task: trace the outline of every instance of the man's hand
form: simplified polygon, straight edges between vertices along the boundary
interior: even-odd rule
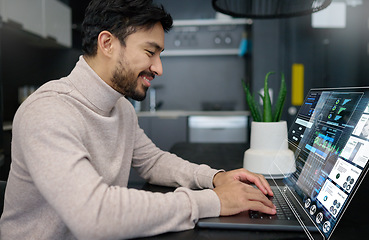
[[[243,211],[250,210],[258,211],[269,214],[275,214],[276,210],[274,204],[264,195],[274,196],[269,184],[264,177],[264,176],[250,172],[244,169],[240,169],[227,172],[219,172],[214,176],[213,183],[215,187],[214,190],[218,196],[221,202],[221,216],[236,214]],[[258,187],[256,188],[250,185],[250,183],[254,184]]]
[[[245,169],[241,168],[236,170],[225,172],[221,172],[217,173],[214,177],[213,182],[214,187],[217,187],[230,181],[236,180],[249,184],[254,184],[266,195],[273,196],[273,193],[271,189],[269,184],[263,175],[253,173]]]

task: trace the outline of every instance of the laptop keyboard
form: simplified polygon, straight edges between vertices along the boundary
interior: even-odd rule
[[[274,195],[273,197],[270,197],[270,199],[276,207],[277,212],[276,215],[270,215],[258,212],[259,211],[254,211],[250,210],[249,212],[250,218],[255,219],[262,219],[266,218],[271,219],[275,219],[288,220],[295,219],[295,217],[292,211],[289,207],[287,203],[280,192],[280,191],[276,190],[278,191],[273,191]]]

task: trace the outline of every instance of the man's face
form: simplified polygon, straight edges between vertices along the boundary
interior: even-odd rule
[[[146,98],[146,92],[151,85],[150,81],[154,79],[155,75],[162,75],[163,70],[160,58],[160,54],[164,49],[164,31],[161,24],[157,23],[153,28],[148,30],[144,29],[140,29],[126,38],[126,47],[120,45],[121,50],[116,60],[116,64],[111,81],[114,89],[127,97],[140,101]]]

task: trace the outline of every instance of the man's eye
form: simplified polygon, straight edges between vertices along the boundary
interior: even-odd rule
[[[147,50],[146,49],[147,53],[149,53],[152,57],[155,53],[154,52]]]

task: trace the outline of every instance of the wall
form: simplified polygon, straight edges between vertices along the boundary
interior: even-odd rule
[[[174,20],[187,19],[205,19],[214,18],[216,13],[213,9],[211,4],[212,0],[189,0],[183,1],[163,0],[154,0],[154,3],[160,4],[164,6],[165,10],[170,13]]]
[[[162,57],[162,61],[164,69],[164,73],[161,77],[157,77],[153,82],[153,87],[158,86],[163,86],[157,90],[157,102],[163,102],[162,110],[202,110],[203,104],[207,102],[233,103],[234,110],[240,110],[244,109],[244,94],[242,89],[241,80],[245,75],[244,64],[244,60],[236,56],[200,56],[196,57]],[[147,106],[148,98],[143,104]]]
[[[316,29],[311,27],[311,16],[301,18],[296,21],[289,21],[284,28],[284,33],[293,37],[288,39],[290,47],[286,49],[291,52],[290,59],[285,58],[286,64],[299,61],[305,64],[307,75],[306,83],[307,89],[315,87],[361,86],[368,82],[364,80],[368,72],[367,64],[369,63],[369,57],[367,48],[369,40],[368,17],[369,5],[369,1],[364,1],[362,6],[354,7],[347,7],[347,26],[343,29]]]
[[[12,122],[15,113],[19,106],[18,97],[18,88],[27,85],[39,86],[50,80],[59,78],[68,75],[78,59],[78,56],[81,54],[79,50],[53,47],[47,47],[43,46],[43,39],[37,38],[38,43],[33,42],[35,36],[31,36],[26,35],[0,28],[0,76],[2,87],[2,112],[4,122]],[[0,166],[0,180],[6,180],[9,172],[10,166],[11,131],[0,131],[0,154],[4,153],[4,164]]]
[[[253,28],[252,79],[245,77],[252,74],[246,68],[246,59],[237,56],[163,57],[164,75],[153,80],[153,86],[164,86],[157,91],[159,101],[163,102],[162,109],[167,110],[177,109],[190,110],[200,110],[204,101],[234,102],[235,110],[245,109],[244,94],[240,84],[240,78],[246,78],[256,90],[262,88],[263,80],[266,73],[272,70],[285,73],[287,82],[290,83],[292,63],[303,63],[305,67],[305,93],[312,87],[357,86],[367,85],[367,78],[369,74],[368,61],[368,41],[369,37],[368,22],[369,1],[363,1],[363,5],[356,7],[347,7],[347,29],[312,29],[311,24],[311,16],[296,17],[289,19],[263,20],[254,20]],[[1,32],[2,44],[2,61],[4,94],[5,120],[10,121],[18,105],[17,98],[17,87],[27,84],[34,84],[39,85],[46,81],[66,75],[72,69],[80,54],[79,50],[47,49],[31,46],[19,39],[8,36]],[[212,8],[210,0],[191,0],[185,1],[155,0],[155,2],[162,3],[175,19],[192,19],[215,18],[215,12]],[[279,81],[275,76],[270,82],[271,88],[279,89]],[[147,99],[143,104],[144,111],[148,109]],[[290,104],[290,94],[288,94],[287,104]]]
[[[245,77],[246,73],[245,69],[246,63],[245,59],[236,55],[229,56],[186,56],[182,57],[176,56],[163,56],[162,61],[164,70],[164,74],[153,81],[153,87],[160,87],[157,91],[157,102],[163,102],[161,110],[203,110],[203,102],[218,102],[227,104],[231,103],[234,110],[241,110],[245,109],[244,93],[242,88],[241,79]],[[162,4],[175,20],[192,19],[205,19],[214,18],[216,13],[211,4],[211,0],[194,0],[182,1],[158,0],[154,2]],[[142,104],[142,110],[149,110],[149,99],[147,98]],[[167,34],[175,34],[174,29]]]
[[[19,106],[18,97],[18,88],[27,85],[33,85],[37,87],[50,80],[59,78],[68,75],[70,71],[74,66],[80,52],[79,50],[53,47],[45,47],[41,45],[34,45],[25,35],[8,31],[5,29],[0,29],[1,43],[1,55],[2,69],[1,73],[3,92],[4,121],[12,121],[14,114]]]
[[[157,91],[157,100],[163,102],[162,110],[201,110],[203,102],[232,102],[234,110],[243,110],[245,106],[241,80],[245,75],[245,59],[237,56],[201,56],[199,57],[162,57],[164,72],[163,76],[156,78],[153,82],[153,87],[164,86]],[[30,44],[27,39],[2,31],[2,46],[3,64],[2,69],[4,96],[4,121],[11,121],[18,106],[18,88],[25,85],[33,85],[38,86],[50,80],[59,78],[68,74],[78,59],[81,50],[75,49],[68,49],[46,48]],[[215,12],[212,8],[210,0],[195,0],[185,1],[157,0],[156,2],[162,3],[175,19],[206,19],[215,17]],[[148,97],[142,104],[144,110],[149,110]]]
[[[368,18],[369,6],[369,1],[361,1],[364,3],[356,7],[347,6],[347,23],[346,28],[340,29],[317,29],[311,27],[311,16],[303,16],[286,19],[262,20],[255,20],[253,26],[253,52],[252,57],[253,69],[253,82],[254,89],[260,89],[263,85],[263,80],[266,73],[272,70],[285,73],[289,89],[291,80],[291,67],[293,63],[302,63],[305,67],[305,96],[310,88],[325,87],[368,86],[369,67],[369,22]],[[272,80],[271,85],[274,88],[279,89],[279,81]],[[287,105],[291,105],[290,96],[292,95],[288,92],[287,101]],[[289,118],[285,111],[284,118]]]

